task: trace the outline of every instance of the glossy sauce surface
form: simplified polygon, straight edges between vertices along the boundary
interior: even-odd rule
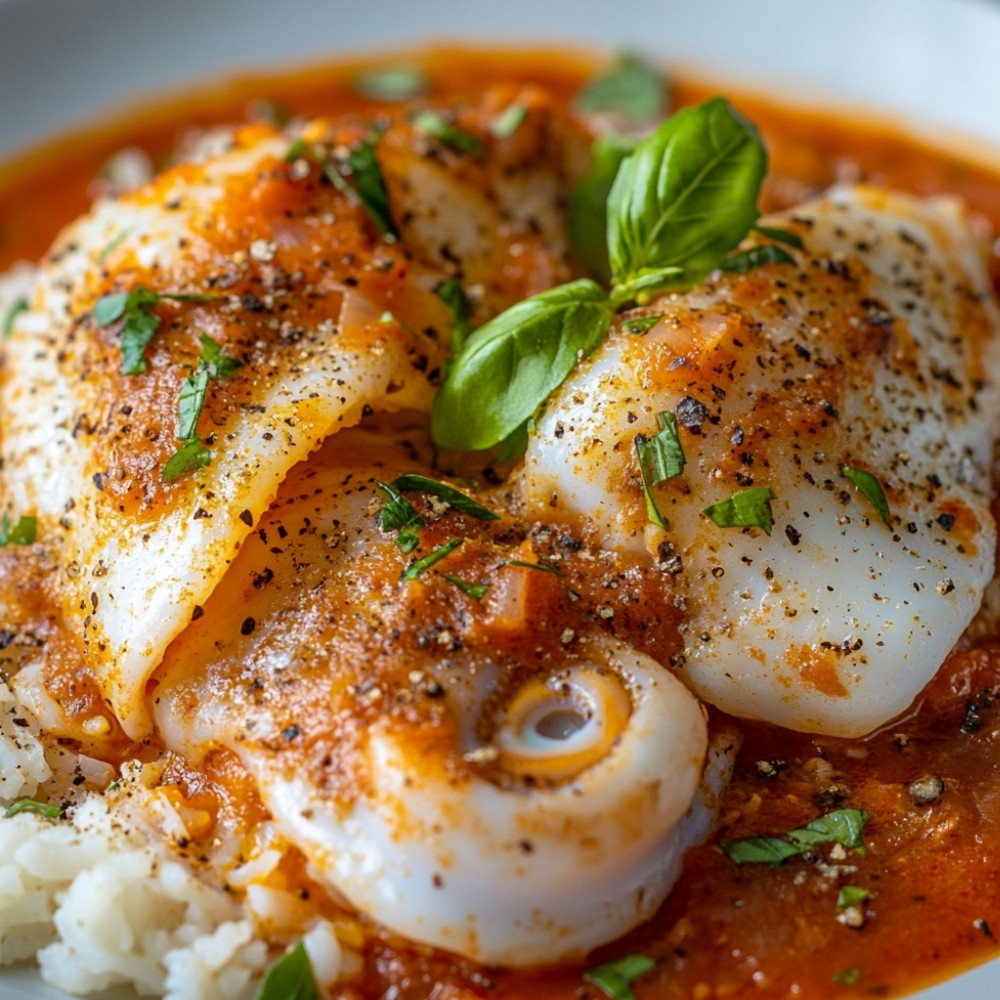
[[[745,740],[714,839],[781,834],[839,806],[868,810],[873,817],[864,831],[868,857],[831,855],[828,848],[778,867],[735,866],[711,843],[689,853],[683,877],[654,921],[595,954],[588,966],[640,950],[659,964],[633,986],[638,1000],[872,996],[896,996],[997,954],[1000,929],[1000,885],[993,860],[1000,854],[1000,638],[978,634],[962,642],[908,716],[867,739],[850,741],[808,736],[740,722]],[[95,180],[108,157],[123,146],[139,146],[161,163],[188,128],[244,120],[251,101],[266,99],[297,115],[357,113],[368,117],[386,108],[354,92],[359,65],[340,64],[306,73],[230,83],[135,114],[40,150],[0,170],[0,267],[42,254],[60,227],[84,209],[101,186]],[[780,107],[750,96],[729,95],[761,129],[770,148],[771,168],[763,209],[791,207],[835,181],[863,179],[921,194],[952,192],[968,200],[985,236],[1000,226],[1000,175],[915,143],[890,128]],[[489,996],[511,1000],[602,997],[601,990],[583,981],[583,966],[525,973],[481,968],[374,936],[367,947],[365,983],[343,988],[342,999],[457,1000]],[[499,80],[538,83],[568,102],[593,67],[587,58],[540,53],[439,51],[406,57],[429,72],[431,99],[475,94]],[[190,806],[226,814],[235,810],[244,776],[232,762],[223,760],[198,779],[178,767],[176,779]],[[837,895],[842,885],[861,886],[870,892],[860,928],[838,921]],[[698,82],[674,81],[674,105],[697,101],[713,91]],[[944,792],[931,803],[918,804],[910,783],[929,777],[942,780]],[[243,820],[257,819],[255,804]]]

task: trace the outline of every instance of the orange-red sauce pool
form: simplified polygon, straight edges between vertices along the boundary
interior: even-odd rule
[[[783,833],[837,807],[864,809],[873,815],[865,830],[866,858],[849,850],[841,860],[796,858],[781,866],[735,865],[710,843],[689,853],[680,882],[655,920],[595,954],[589,965],[640,951],[658,963],[632,987],[638,1000],[880,996],[900,996],[1000,953],[1000,637],[965,638],[908,716],[868,739],[850,741],[796,734],[768,726],[742,724],[746,737],[732,784],[723,803],[716,839]],[[160,163],[188,129],[245,119],[250,103],[266,99],[291,114],[330,114],[371,109],[352,87],[361,64],[339,64],[306,72],[218,84],[68,137],[0,168],[0,267],[42,254],[59,228],[89,205],[102,164],[121,147],[138,146]],[[770,149],[772,170],[763,208],[787,208],[837,179],[863,179],[922,194],[950,192],[967,199],[985,236],[1000,229],[1000,159],[995,171],[914,141],[896,130],[827,114],[785,109],[756,97],[727,94],[761,128]],[[432,1000],[583,1000],[604,995],[583,979],[584,966],[525,972],[484,969],[394,942],[378,941],[368,947],[365,983],[343,988],[341,999]],[[405,61],[427,71],[432,99],[474,94],[499,79],[542,84],[568,102],[594,66],[587,56],[450,49],[412,54]],[[859,919],[847,921],[836,903],[843,884],[868,890]],[[675,105],[701,100],[712,88],[675,79],[671,96]],[[921,802],[913,788],[944,789],[932,802]]]

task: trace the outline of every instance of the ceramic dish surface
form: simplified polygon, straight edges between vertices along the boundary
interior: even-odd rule
[[[267,72],[355,54],[443,41],[568,46],[612,52],[626,46],[658,61],[805,106],[856,107],[891,116],[919,134],[960,146],[1000,163],[1000,76],[995,69],[1000,47],[1000,4],[962,0],[841,0],[836,4],[804,3],[800,0],[614,0],[482,2],[478,0],[369,0],[359,5],[337,0],[181,0],[157,3],[111,0],[0,0],[0,159],[146,99],[239,71]],[[918,1000],[948,1000],[1000,996],[999,960],[917,994]],[[0,995],[6,1000],[54,1000],[61,996],[40,982],[33,969],[0,971]]]

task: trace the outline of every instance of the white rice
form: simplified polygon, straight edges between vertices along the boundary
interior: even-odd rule
[[[250,1000],[274,954],[259,936],[259,928],[275,915],[263,907],[236,901],[229,893],[203,881],[150,834],[138,814],[148,812],[155,793],[142,787],[142,768],[136,764],[124,768],[123,793],[108,796],[85,791],[58,821],[27,812],[0,819],[0,966],[37,957],[42,979],[67,993],[82,996],[118,985],[168,1000]],[[0,681],[0,809],[17,800],[50,794],[53,767],[38,736],[38,724]],[[304,938],[321,983],[333,983],[343,970],[342,951],[332,924],[316,921]],[[247,899],[270,899],[264,886],[247,885]],[[55,769],[67,773],[64,762]]]

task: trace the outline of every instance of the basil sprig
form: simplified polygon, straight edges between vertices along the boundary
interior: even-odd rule
[[[676,268],[688,284],[698,280],[720,264],[725,254],[738,245],[758,219],[757,201],[768,160],[757,129],[736,112],[723,98],[713,98],[698,106],[680,110],[641,143],[619,168],[609,195],[607,242],[613,282],[620,297],[634,287],[641,291],[650,276]]]
[[[604,340],[617,310],[662,288],[689,286],[720,265],[758,221],[757,203],[767,159],[758,131],[719,97],[679,112],[625,155],[627,144],[608,143],[588,188],[578,192],[575,220],[577,246],[595,243],[602,248],[600,194],[613,175],[606,203],[606,248],[612,288],[608,294],[594,280],[580,279],[521,302],[473,332],[453,358],[435,400],[431,424],[432,440],[441,448],[485,450],[513,440],[523,449],[525,424],[578,363]],[[784,253],[769,251],[735,263],[737,268],[757,262],[780,262]],[[595,274],[605,271],[603,255],[595,250],[585,262]]]

